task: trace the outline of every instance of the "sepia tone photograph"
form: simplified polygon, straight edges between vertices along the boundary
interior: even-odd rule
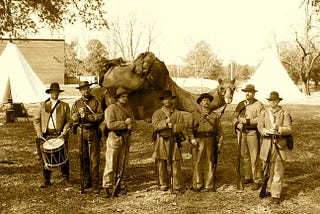
[[[160,0],[0,0],[0,213],[219,213],[260,214],[279,213],[320,213],[319,127],[320,123],[320,0]]]

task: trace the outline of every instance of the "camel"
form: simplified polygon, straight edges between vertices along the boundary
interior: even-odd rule
[[[177,97],[175,100],[175,104],[176,108],[182,111],[191,112],[197,109],[198,107],[196,100],[199,94],[195,94],[185,90],[180,87],[172,80],[164,63],[155,57],[153,53],[149,52],[141,53],[133,62],[114,66],[104,70],[100,75],[100,87],[93,88],[91,93],[98,97],[107,105],[114,102],[113,97],[116,88],[122,86],[131,92],[129,96],[129,102],[134,112],[136,118],[150,122],[152,115],[156,109],[161,108],[161,103],[158,98],[164,89],[170,89]],[[228,81],[219,80],[219,84],[218,87],[208,93],[212,95],[214,99],[210,105],[211,110],[216,110],[231,103],[235,89],[234,80]]]

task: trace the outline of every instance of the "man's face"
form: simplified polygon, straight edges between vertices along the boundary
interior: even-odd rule
[[[210,103],[210,99],[208,98],[203,98],[200,103],[200,107],[201,106],[205,108],[209,108]]]
[[[246,96],[245,94],[247,100],[249,100],[249,101],[253,99],[255,95],[255,92],[251,91],[246,92]]]
[[[269,100],[268,102],[270,107],[272,108],[276,108],[278,106],[279,102],[279,100]]]
[[[89,97],[90,93],[90,87],[88,86],[84,87],[83,87],[79,89],[80,92],[83,98],[85,98]]]
[[[169,108],[173,107],[173,99],[171,98],[166,98],[162,100],[163,106],[167,108]]]
[[[52,90],[51,89],[50,94],[52,100],[57,100],[59,96],[60,92],[56,90]]]
[[[122,104],[127,104],[128,102],[128,94],[121,94],[118,98],[118,102],[120,102]]]

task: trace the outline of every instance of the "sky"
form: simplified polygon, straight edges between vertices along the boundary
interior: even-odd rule
[[[263,54],[263,50],[269,46],[275,38],[277,42],[292,40],[294,39],[294,30],[302,28],[304,21],[304,13],[303,8],[299,9],[302,0],[160,0],[106,0],[109,20],[116,18],[126,19],[129,14],[135,14],[136,18],[142,22],[155,24],[155,33],[157,36],[154,44],[151,50],[156,56],[167,64],[181,64],[184,56],[190,51],[194,44],[202,40],[208,41],[212,49],[225,63],[233,60],[239,63],[244,64],[257,65]],[[74,25],[65,32],[65,38],[67,42],[75,39],[82,43],[94,38],[99,39],[103,41],[106,37],[105,33],[90,31],[86,31],[86,33],[79,33],[79,29],[84,30],[80,26]]]

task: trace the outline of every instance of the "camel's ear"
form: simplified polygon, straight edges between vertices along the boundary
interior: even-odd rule
[[[234,84],[236,80],[235,79],[234,77],[231,81],[232,84]]]
[[[218,80],[219,85],[222,84],[223,81],[220,77]]]

